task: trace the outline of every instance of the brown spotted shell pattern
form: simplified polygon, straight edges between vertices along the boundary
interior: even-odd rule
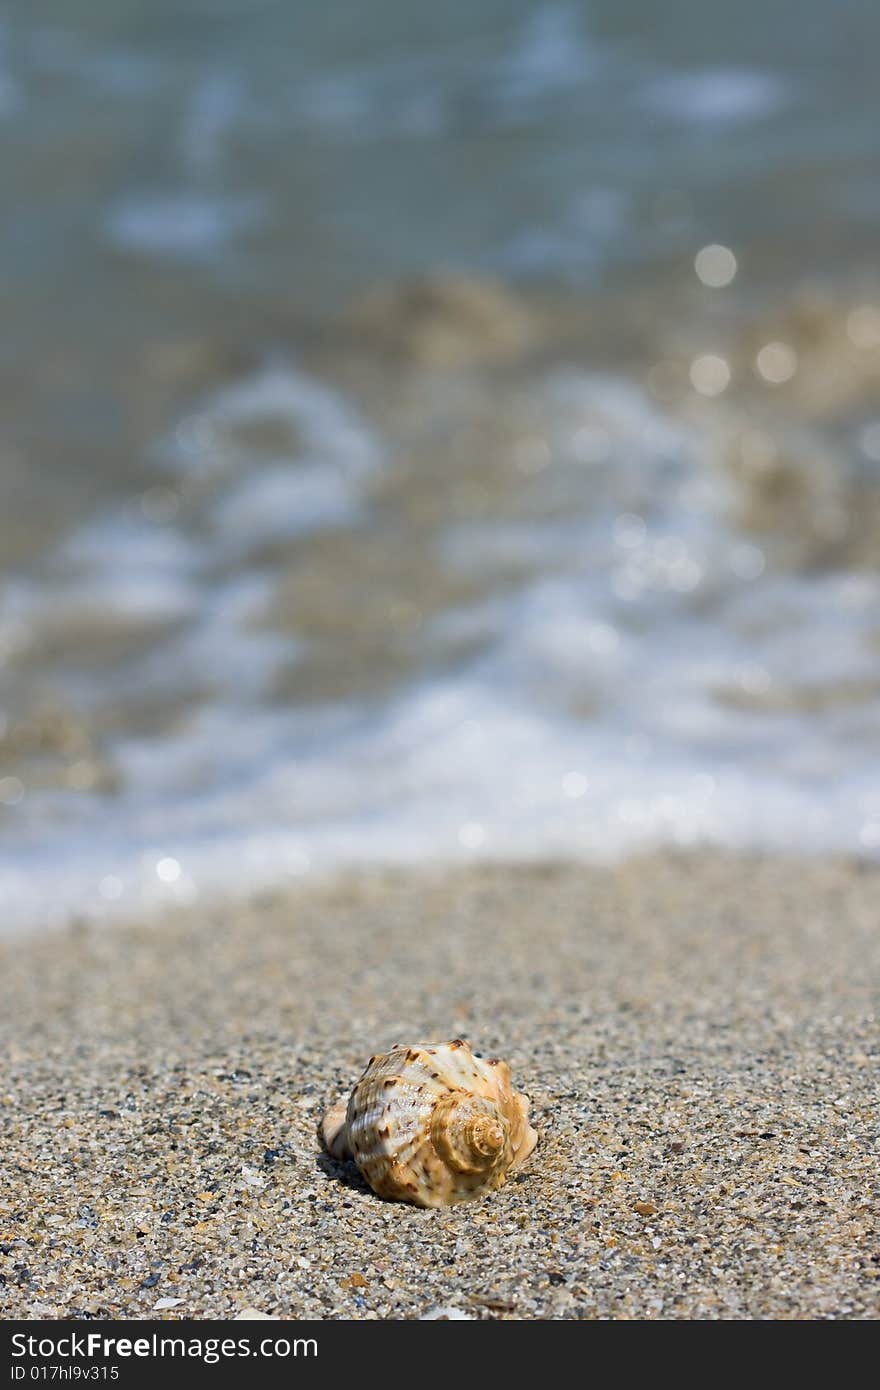
[[[379,1196],[427,1207],[441,1206],[469,1200],[501,1187],[510,1171],[525,1162],[538,1139],[528,1122],[528,1098],[513,1089],[506,1062],[476,1056],[466,1042],[458,1040],[393,1047],[388,1053],[372,1057],[348,1100],[333,1107],[325,1117],[321,1131],[327,1149],[334,1157],[353,1159],[366,1182]]]

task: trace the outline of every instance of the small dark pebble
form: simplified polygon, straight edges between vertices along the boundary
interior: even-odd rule
[[[281,1151],[280,1149],[266,1149],[263,1156],[263,1163],[267,1165],[273,1164],[280,1155]]]
[[[142,1281],[140,1288],[153,1288],[159,1281],[162,1276],[158,1272],[150,1275]]]
[[[564,1275],[557,1271],[547,1271],[547,1276],[551,1285],[556,1286],[561,1286],[564,1282]]]

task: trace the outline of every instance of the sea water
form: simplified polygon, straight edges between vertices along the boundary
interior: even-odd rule
[[[857,1],[721,5],[573,0],[291,5],[278,0],[60,0],[0,10],[0,258],[5,280],[0,372],[0,924],[37,926],[276,885],[358,864],[607,858],[663,846],[880,854],[880,282],[877,262],[880,9]]]

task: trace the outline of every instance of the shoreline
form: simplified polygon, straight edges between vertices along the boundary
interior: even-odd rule
[[[868,1318],[880,1315],[877,1144],[880,992],[879,867],[864,862],[702,854],[634,859],[612,867],[564,866],[369,871],[248,901],[188,907],[143,924],[85,926],[0,941],[0,1040],[0,1317],[233,1317],[248,1307],[276,1317],[413,1318],[447,1307],[474,1318]],[[370,1053],[393,1043],[461,1035],[511,1062],[515,1083],[529,1094],[540,1146],[502,1191],[477,1202],[431,1212],[379,1201],[349,1168],[322,1155],[315,1133],[325,1108],[352,1085]]]

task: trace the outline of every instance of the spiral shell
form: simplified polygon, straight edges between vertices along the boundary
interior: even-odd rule
[[[325,1145],[333,1157],[353,1159],[366,1182],[380,1196],[429,1208],[472,1199],[502,1186],[509,1172],[526,1161],[538,1138],[528,1122],[528,1099],[512,1088],[508,1064],[475,1056],[466,1042],[456,1039],[451,1042],[396,1046],[387,1053],[371,1059],[348,1099],[329,1110],[321,1127]]]

